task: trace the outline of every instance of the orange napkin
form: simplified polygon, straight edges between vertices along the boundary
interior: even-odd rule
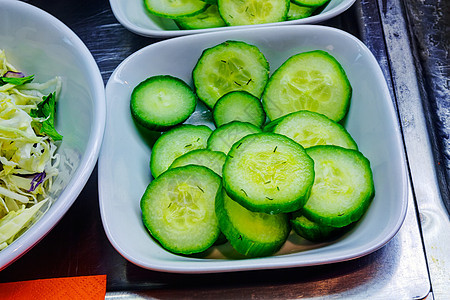
[[[95,276],[88,276],[70,277],[49,279],[45,279],[26,281],[7,283],[0,283],[0,299],[17,300],[30,300],[51,300],[56,299],[60,300],[69,299],[74,300],[81,299],[85,300],[96,299],[105,299],[106,289],[106,275],[99,275]]]

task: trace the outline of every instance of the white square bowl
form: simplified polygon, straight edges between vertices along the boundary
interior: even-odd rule
[[[138,51],[123,61],[113,73],[106,87],[107,107],[107,121],[105,138],[99,160],[99,192],[102,221],[109,240],[118,252],[131,262],[144,268],[169,272],[200,273],[296,267],[330,263],[352,259],[368,254],[380,248],[392,238],[400,228],[406,213],[408,179],[401,135],[396,113],[382,72],[375,58],[364,44],[354,37],[340,30],[314,25],[269,27],[217,32],[181,37],[153,44]],[[248,259],[236,259],[222,255],[228,252],[227,246],[219,246],[204,258],[187,257],[173,254],[167,251],[151,238],[141,219],[140,199],[150,180],[149,162],[151,150],[150,146],[155,137],[145,135],[136,128],[129,110],[130,95],[134,87],[143,80],[154,75],[167,74],[181,78],[192,86],[191,72],[203,50],[227,40],[240,40],[257,46],[268,59],[272,73],[289,57],[300,52],[319,49],[327,51],[341,63],[353,88],[352,100],[345,126],[358,144],[360,150],[370,161],[374,176],[376,195],[366,214],[348,234],[334,242],[318,244],[308,243],[292,234],[283,248],[273,256]],[[195,124],[205,124],[213,128],[209,111],[200,104],[196,111],[186,122]]]
[[[35,74],[34,82],[42,83],[56,76],[60,76],[62,80],[62,88],[57,105],[56,128],[63,136],[63,140],[58,150],[61,160],[59,168],[60,174],[55,180],[54,189],[60,186],[58,191],[50,190],[54,202],[47,212],[29,229],[10,245],[4,249],[0,251],[0,270],[4,268],[17,259],[42,239],[56,224],[60,220],[76,199],[87,181],[96,163],[102,140],[106,116],[104,85],[100,72],[94,59],[85,45],[70,29],[57,19],[42,10],[21,1],[7,0],[0,0],[0,48],[5,50],[8,61],[20,70],[28,75]]]
[[[292,25],[301,24],[313,24],[325,21],[342,13],[352,6],[355,0],[331,0],[320,13],[306,18],[295,20],[273,23],[253,25],[231,26],[204,29],[188,30],[183,30],[179,29],[173,20],[153,15],[147,12],[143,0],[110,0],[110,5],[117,20],[125,27],[129,30],[135,33],[143,36],[164,38],[215,31],[225,31],[246,28],[254,28],[272,26]]]

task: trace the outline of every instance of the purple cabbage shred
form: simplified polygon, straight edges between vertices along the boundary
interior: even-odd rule
[[[32,180],[30,184],[31,186],[28,192],[33,192],[44,180],[46,176],[46,174],[44,170],[42,173],[37,173]]]
[[[12,78],[21,78],[25,77],[25,74],[21,72],[7,71],[4,75],[3,77]]]

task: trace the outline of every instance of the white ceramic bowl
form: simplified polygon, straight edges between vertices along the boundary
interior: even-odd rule
[[[193,273],[218,272],[306,266],[329,263],[352,259],[368,254],[380,248],[395,235],[404,220],[407,204],[407,174],[402,141],[396,113],[382,72],[375,58],[364,44],[349,34],[339,30],[315,25],[301,25],[241,29],[186,36],[163,41],[144,48],[124,60],[113,73],[106,87],[107,107],[107,121],[105,138],[99,160],[99,198],[103,225],[110,241],[117,251],[130,261],[144,268],[170,272]],[[137,129],[132,119],[129,108],[130,95],[134,87],[149,76],[167,74],[181,78],[192,86],[191,72],[203,50],[228,40],[241,40],[257,46],[267,58],[272,72],[288,58],[296,53],[319,49],[327,51],[341,63],[347,74],[353,89],[352,101],[345,126],[358,144],[360,151],[370,160],[374,175],[376,195],[367,212],[351,232],[333,243],[311,244],[293,234],[285,245],[275,256],[250,259],[232,259],[222,254],[229,252],[228,246],[219,246],[205,258],[193,258],[173,254],[165,250],[151,238],[142,221],[139,203],[144,190],[151,180],[149,166],[151,144],[155,137],[147,135]],[[188,119],[188,123],[212,125],[209,112],[200,104],[195,113]]]
[[[63,189],[54,194],[55,201],[48,211],[28,230],[9,246],[0,252],[0,271],[22,255],[42,239],[56,224],[60,220],[76,199],[87,181],[96,163],[103,136],[105,121],[105,105],[104,86],[100,72],[94,59],[85,45],[67,26],[49,14],[35,7],[21,1],[9,0],[0,0],[0,47],[5,50],[8,60],[16,67],[27,74],[35,74],[35,82],[44,82],[56,76],[60,76],[63,82],[62,89],[57,106],[57,130],[64,136],[63,141],[58,151],[61,155],[60,173],[69,176],[67,180],[62,175],[55,179],[62,184]],[[67,167],[73,164],[73,169]]]
[[[193,30],[180,30],[175,23],[175,22],[169,19],[156,16],[149,13],[145,9],[143,0],[110,0],[110,4],[113,12],[118,21],[125,27],[136,34],[152,37],[170,37],[215,31],[223,31],[234,30],[243,28],[254,28],[272,26],[303,24],[313,24],[322,22],[336,16],[349,8],[356,0],[331,0],[320,14],[297,20],[266,24],[238,26],[230,26],[217,28],[213,28]]]

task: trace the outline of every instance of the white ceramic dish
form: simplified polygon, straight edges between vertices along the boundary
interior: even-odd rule
[[[35,7],[21,1],[7,0],[0,0],[0,48],[5,50],[8,60],[26,74],[35,74],[35,82],[44,82],[56,76],[62,77],[63,84],[57,108],[57,130],[64,136],[63,141],[58,151],[61,155],[60,173],[69,176],[66,180],[62,175],[57,178],[63,189],[52,193],[56,200],[47,212],[28,230],[9,246],[0,252],[0,270],[4,268],[17,259],[42,239],[56,224],[60,220],[76,199],[87,181],[96,163],[103,136],[105,121],[105,103],[104,86],[100,72],[94,59],[85,45],[67,26],[49,14]]]
[[[143,0],[109,0],[113,13],[117,19],[124,27],[137,34],[150,37],[170,37],[193,34],[215,31],[223,31],[234,30],[243,28],[254,28],[272,26],[303,24],[313,24],[325,21],[347,10],[356,0],[331,0],[320,14],[301,19],[276,23],[227,27],[192,30],[180,30],[172,20],[163,18],[149,14],[146,10],[144,6]]]
[[[99,160],[99,190],[102,221],[109,240],[119,253],[132,262],[144,268],[170,272],[197,273],[295,267],[330,263],[352,259],[368,254],[381,247],[395,235],[404,220],[407,204],[407,173],[399,125],[386,83],[380,68],[370,51],[356,38],[340,30],[314,25],[269,27],[217,32],[181,37],[157,43],[142,49],[124,60],[113,73],[106,87],[107,107],[107,121],[105,137]],[[353,87],[353,95],[346,126],[358,144],[360,149],[370,161],[374,174],[376,195],[367,213],[352,231],[342,238],[332,243],[314,245],[292,235],[284,247],[274,256],[252,259],[241,259],[227,258],[223,254],[231,253],[226,246],[216,248],[205,258],[192,258],[172,254],[160,247],[149,235],[141,220],[139,201],[150,180],[149,161],[153,137],[144,134],[135,127],[129,109],[130,94],[138,83],[152,75],[169,74],[180,78],[192,85],[191,72],[203,50],[227,40],[241,40],[258,46],[270,63],[272,72],[291,55],[305,51],[320,49],[330,52],[343,66]],[[209,113],[201,104],[187,123],[212,125]]]

